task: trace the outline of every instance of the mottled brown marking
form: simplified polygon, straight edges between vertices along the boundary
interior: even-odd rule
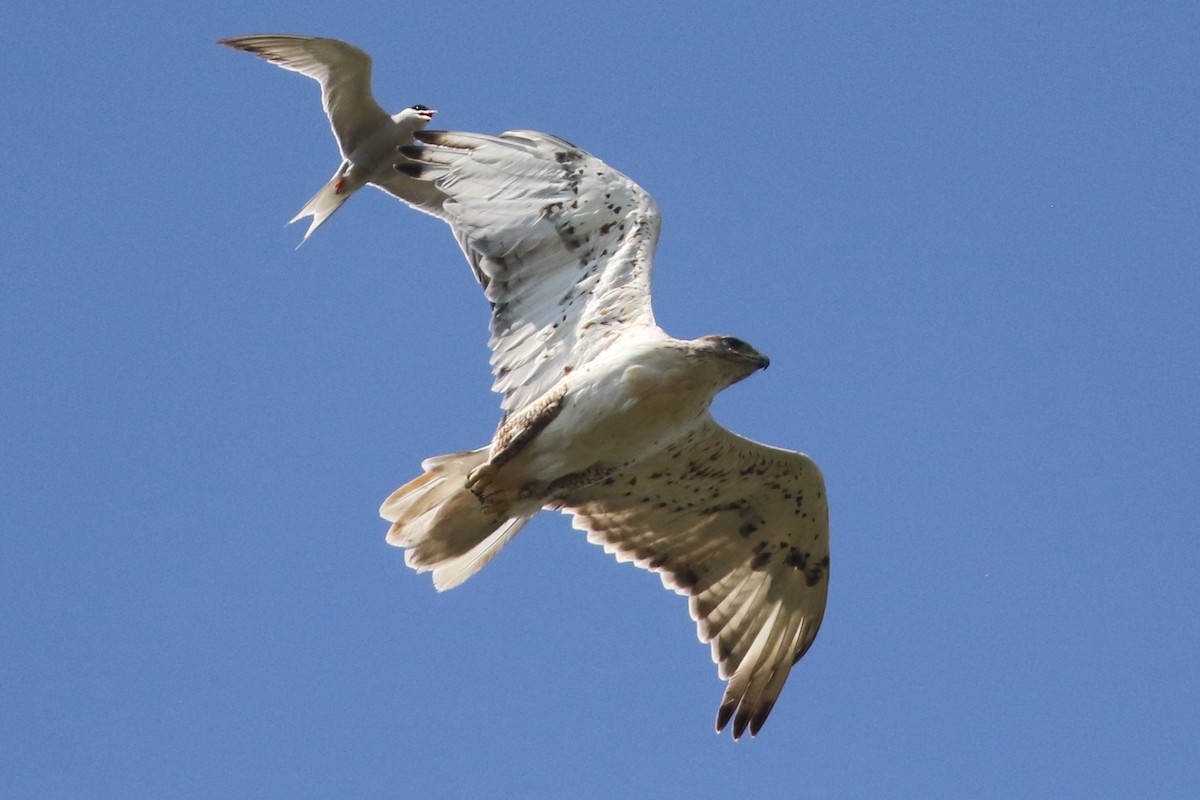
[[[689,589],[694,587],[698,584],[700,579],[696,572],[691,567],[686,567],[676,571],[674,574],[676,584],[682,588]]]
[[[561,412],[566,397],[566,387],[563,386],[544,395],[519,412],[505,418],[494,438],[489,461],[493,466],[498,467],[506,463],[517,454]]]

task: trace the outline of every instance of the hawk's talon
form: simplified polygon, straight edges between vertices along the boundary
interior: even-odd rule
[[[498,468],[492,462],[486,462],[471,470],[466,479],[466,488],[469,490],[483,501],[485,491],[494,478]]]

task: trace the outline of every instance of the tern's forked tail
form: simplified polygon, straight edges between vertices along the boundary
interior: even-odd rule
[[[344,165],[301,209],[287,224],[291,224],[306,217],[312,216],[311,223],[300,244],[302,245],[312,234],[318,228],[343,205],[356,189],[347,186],[344,174],[345,170]]]

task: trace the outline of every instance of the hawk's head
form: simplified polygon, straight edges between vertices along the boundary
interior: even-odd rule
[[[731,385],[759,370],[769,366],[769,359],[743,340],[734,337],[721,335],[708,335],[692,341],[698,351],[718,364],[722,373],[728,380],[727,385]]]

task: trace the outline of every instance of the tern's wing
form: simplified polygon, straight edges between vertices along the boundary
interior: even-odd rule
[[[313,78],[321,84],[323,105],[344,158],[354,150],[356,145],[390,117],[373,98],[371,87],[371,59],[363,50],[337,39],[270,34],[234,37],[220,40],[221,44],[255,54],[281,67]]]

